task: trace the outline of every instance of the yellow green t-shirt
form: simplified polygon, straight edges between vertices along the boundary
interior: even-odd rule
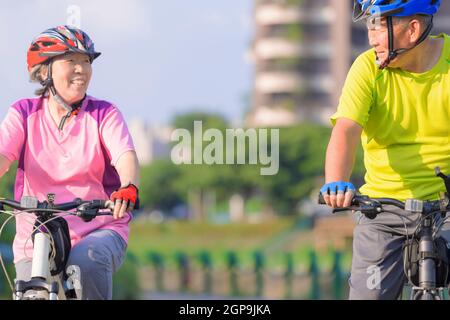
[[[365,183],[360,189],[360,193],[375,197],[389,197],[404,200],[411,198],[426,200],[438,199],[440,191],[445,191],[445,187],[441,178],[435,176],[434,168],[438,165],[443,173],[450,174],[450,37],[444,34],[437,36],[445,39],[441,56],[437,64],[430,70],[420,74],[392,68],[387,68],[381,71],[375,63],[375,53],[372,48],[359,56],[352,65],[345,83],[337,111],[331,118],[332,124],[339,118],[347,118],[355,121],[363,127],[362,142],[364,153],[364,163],[366,168]]]

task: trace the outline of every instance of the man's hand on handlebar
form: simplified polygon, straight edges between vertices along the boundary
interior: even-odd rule
[[[354,197],[356,190],[352,183],[343,181],[334,182],[326,183],[320,190],[321,193],[327,205],[333,208],[348,207],[351,205],[352,198]]]

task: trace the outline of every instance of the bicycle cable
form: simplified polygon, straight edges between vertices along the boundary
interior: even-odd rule
[[[422,217],[423,216],[420,216],[416,219],[413,222],[413,219],[407,219],[410,220],[414,223],[418,223],[418,224],[414,230],[410,239],[408,229],[405,220],[405,216],[399,213],[389,210],[384,210],[382,211],[387,212],[395,215],[400,217],[401,218],[404,225],[406,241],[406,243],[408,243],[413,239],[418,227],[421,225]],[[410,283],[414,283],[413,282],[411,278],[406,272],[406,265],[407,261],[403,258],[403,267],[404,273],[406,277]],[[412,245],[408,245],[408,257],[412,257]]]
[[[422,225],[423,220],[431,216],[433,216],[433,219],[432,226],[435,227],[435,221],[437,218],[437,213],[440,213],[440,211],[434,211],[425,215],[421,215],[418,219],[419,220],[416,227],[415,228],[412,237],[414,237]],[[409,249],[408,254],[409,257],[412,257],[412,251],[413,247],[411,244],[408,249]],[[436,231],[433,231],[432,235],[432,239],[434,240],[436,233]],[[410,283],[413,283],[408,275],[406,275]],[[404,259],[404,270],[406,269],[405,266],[406,262]],[[440,229],[440,224],[438,230],[439,231]]]
[[[69,211],[50,209],[54,211],[52,212],[59,213],[63,213],[63,214],[55,216],[43,222],[37,221],[39,224],[37,227],[33,222],[33,229],[31,234],[27,239],[24,246],[24,253],[27,258],[31,258],[26,254],[26,246],[31,238],[32,238],[32,234],[36,231],[42,226],[46,227],[45,225],[49,222],[56,219],[60,217],[64,217],[66,216],[73,215],[73,213]],[[44,234],[49,237],[51,247],[51,251],[52,255],[51,254],[50,259],[54,259],[56,255],[55,246],[53,235],[49,232]]]
[[[8,284],[11,290],[11,292],[14,292],[14,290],[11,279],[10,278],[5,265],[1,252],[0,253],[0,263],[2,267],[4,273]],[[0,210],[0,213],[4,213],[10,215],[2,224],[2,225],[0,228],[0,239],[3,232],[3,230],[7,224],[11,219],[15,217],[16,216],[12,213],[13,212]]]
[[[408,239],[408,231],[405,220],[406,217],[405,217],[401,214],[394,211],[388,210],[383,210],[383,212],[390,213],[399,217],[400,217],[404,226],[406,236]],[[392,233],[397,233],[397,230],[388,226],[384,226],[387,228],[385,229],[391,230]]]
[[[47,208],[45,209],[39,209],[39,211],[43,212],[41,211],[52,213],[65,213],[67,214],[63,215],[54,216],[44,222],[37,221],[39,225],[35,227],[35,224],[37,219],[35,216],[33,222],[27,221],[25,221],[29,224],[33,225],[33,227],[32,231],[30,235],[27,239],[24,246],[24,253],[25,257],[30,258],[27,254],[26,251],[26,246],[31,238],[33,233],[38,230],[41,226],[45,226],[46,223],[56,219],[59,217],[62,217],[75,214],[70,211],[68,211],[56,209],[51,209]],[[34,212],[37,210],[35,209],[24,209],[26,210],[21,210],[16,213],[17,214],[22,214],[30,212]],[[50,238],[52,248],[54,248],[54,240],[51,234],[50,233],[46,233]],[[54,254],[52,257],[54,258]]]
[[[1,213],[5,213],[11,216],[7,218],[2,225],[0,229],[0,237],[2,236],[3,230],[13,217],[17,216],[16,215],[24,214],[29,210],[17,211],[8,211],[4,210],[6,211],[0,211]],[[0,253],[0,262],[8,284],[11,290],[11,292],[15,292],[14,291],[13,285],[8,273],[2,257]],[[50,242],[50,243],[54,248],[54,240],[52,236],[51,235],[47,235],[45,236],[49,236]],[[29,240],[29,238],[28,237],[25,244],[25,248]],[[29,258],[26,253],[25,249],[24,247],[24,252],[26,257]],[[28,223],[33,225],[35,224],[28,221],[25,221]],[[45,225],[41,223],[38,227]],[[32,234],[34,231],[33,229]]]
[[[450,221],[450,217],[445,217],[445,218],[438,222],[437,227],[436,225],[435,230],[433,234],[433,238],[440,232],[444,224]]]

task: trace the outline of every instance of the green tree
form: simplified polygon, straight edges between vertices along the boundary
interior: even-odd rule
[[[276,175],[270,176],[257,176],[256,184],[263,192],[267,201],[275,208],[277,212],[284,214],[290,214],[294,212],[298,202],[303,198],[308,197],[313,189],[318,187],[323,183],[325,156],[328,143],[331,131],[330,127],[309,123],[302,123],[296,126],[280,129],[280,133],[279,152],[280,156],[279,163],[279,171]],[[361,159],[361,150],[359,150],[352,179],[359,181],[364,171]]]
[[[209,192],[213,192],[215,196],[216,201],[227,201],[230,195],[240,189],[242,184],[236,177],[236,166],[232,165],[220,164],[209,165],[204,163],[202,164],[194,164],[192,160],[190,164],[181,164],[179,168],[181,172],[180,178],[177,182],[176,187],[179,193],[184,195],[187,199],[195,216],[201,219],[205,217],[207,208],[204,207],[205,198]],[[226,119],[220,115],[212,113],[196,112],[179,115],[172,120],[172,125],[177,128],[182,128],[186,129],[190,132],[192,141],[191,148],[191,155],[195,153],[194,144],[194,121],[201,121],[203,133],[209,129],[218,129],[221,133],[222,137],[225,137],[225,130],[231,127]],[[204,142],[202,136],[202,150],[213,141]],[[226,146],[224,142],[223,149],[219,151],[225,156],[225,150]]]
[[[17,162],[14,162],[4,176],[0,178],[0,197],[7,198],[12,198],[13,196],[14,188],[14,184],[17,168]]]
[[[0,178],[0,197],[12,199],[14,195],[14,183],[16,175],[17,167],[17,162],[14,162],[4,176]],[[14,237],[15,229],[15,221],[16,220],[12,219],[6,228],[0,240],[2,242],[12,243]],[[4,224],[3,223],[9,216],[2,214],[0,217],[0,225]]]
[[[180,178],[181,172],[179,167],[174,164],[169,160],[158,160],[153,162],[149,165],[142,168],[141,173],[141,178],[144,182],[141,187],[140,196],[142,206],[148,209],[159,209],[165,211],[169,211],[187,199],[177,189],[177,184]]]
[[[331,132],[331,128],[321,125],[309,123],[302,123],[295,126],[280,129],[279,154],[279,170],[277,174],[269,176],[262,176],[260,172],[261,165],[230,165],[184,164],[177,166],[168,161],[153,164],[147,168],[143,168],[143,177],[148,185],[143,192],[143,200],[144,204],[154,208],[162,208],[169,209],[182,202],[189,203],[197,217],[205,217],[204,199],[208,192],[213,191],[217,201],[227,201],[232,194],[239,193],[246,199],[255,196],[262,198],[267,206],[274,208],[276,212],[283,214],[291,214],[295,212],[298,202],[304,198],[309,197],[311,192],[322,185],[324,181],[324,164],[326,149]],[[211,127],[220,130],[225,138],[225,129],[229,127],[227,121],[219,115],[196,112],[177,116],[172,123],[174,127],[187,129],[191,134],[192,140],[194,131],[194,121],[202,121],[203,132]],[[362,151],[359,147],[352,178],[356,186],[360,186],[363,180],[364,168],[362,160]],[[245,148],[248,161],[249,144],[247,140]],[[270,150],[275,147],[269,144],[272,139],[268,139]],[[210,142],[202,142],[203,148]],[[237,147],[235,143],[235,158],[237,154]],[[193,144],[191,144],[191,154],[193,154]],[[224,146],[224,156],[226,151]]]
[[[222,116],[220,114],[203,112],[199,111],[192,112],[183,114],[176,115],[170,124],[175,128],[181,128],[186,129],[193,134],[194,130],[194,121],[201,121],[203,125],[203,130],[210,128],[215,128],[224,131],[229,125],[226,119]]]

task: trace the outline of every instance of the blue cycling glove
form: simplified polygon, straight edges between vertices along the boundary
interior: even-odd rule
[[[331,195],[340,193],[344,193],[347,191],[351,191],[355,192],[356,190],[353,184],[349,182],[339,181],[337,182],[333,182],[325,184],[319,191],[323,194],[327,194]]]

